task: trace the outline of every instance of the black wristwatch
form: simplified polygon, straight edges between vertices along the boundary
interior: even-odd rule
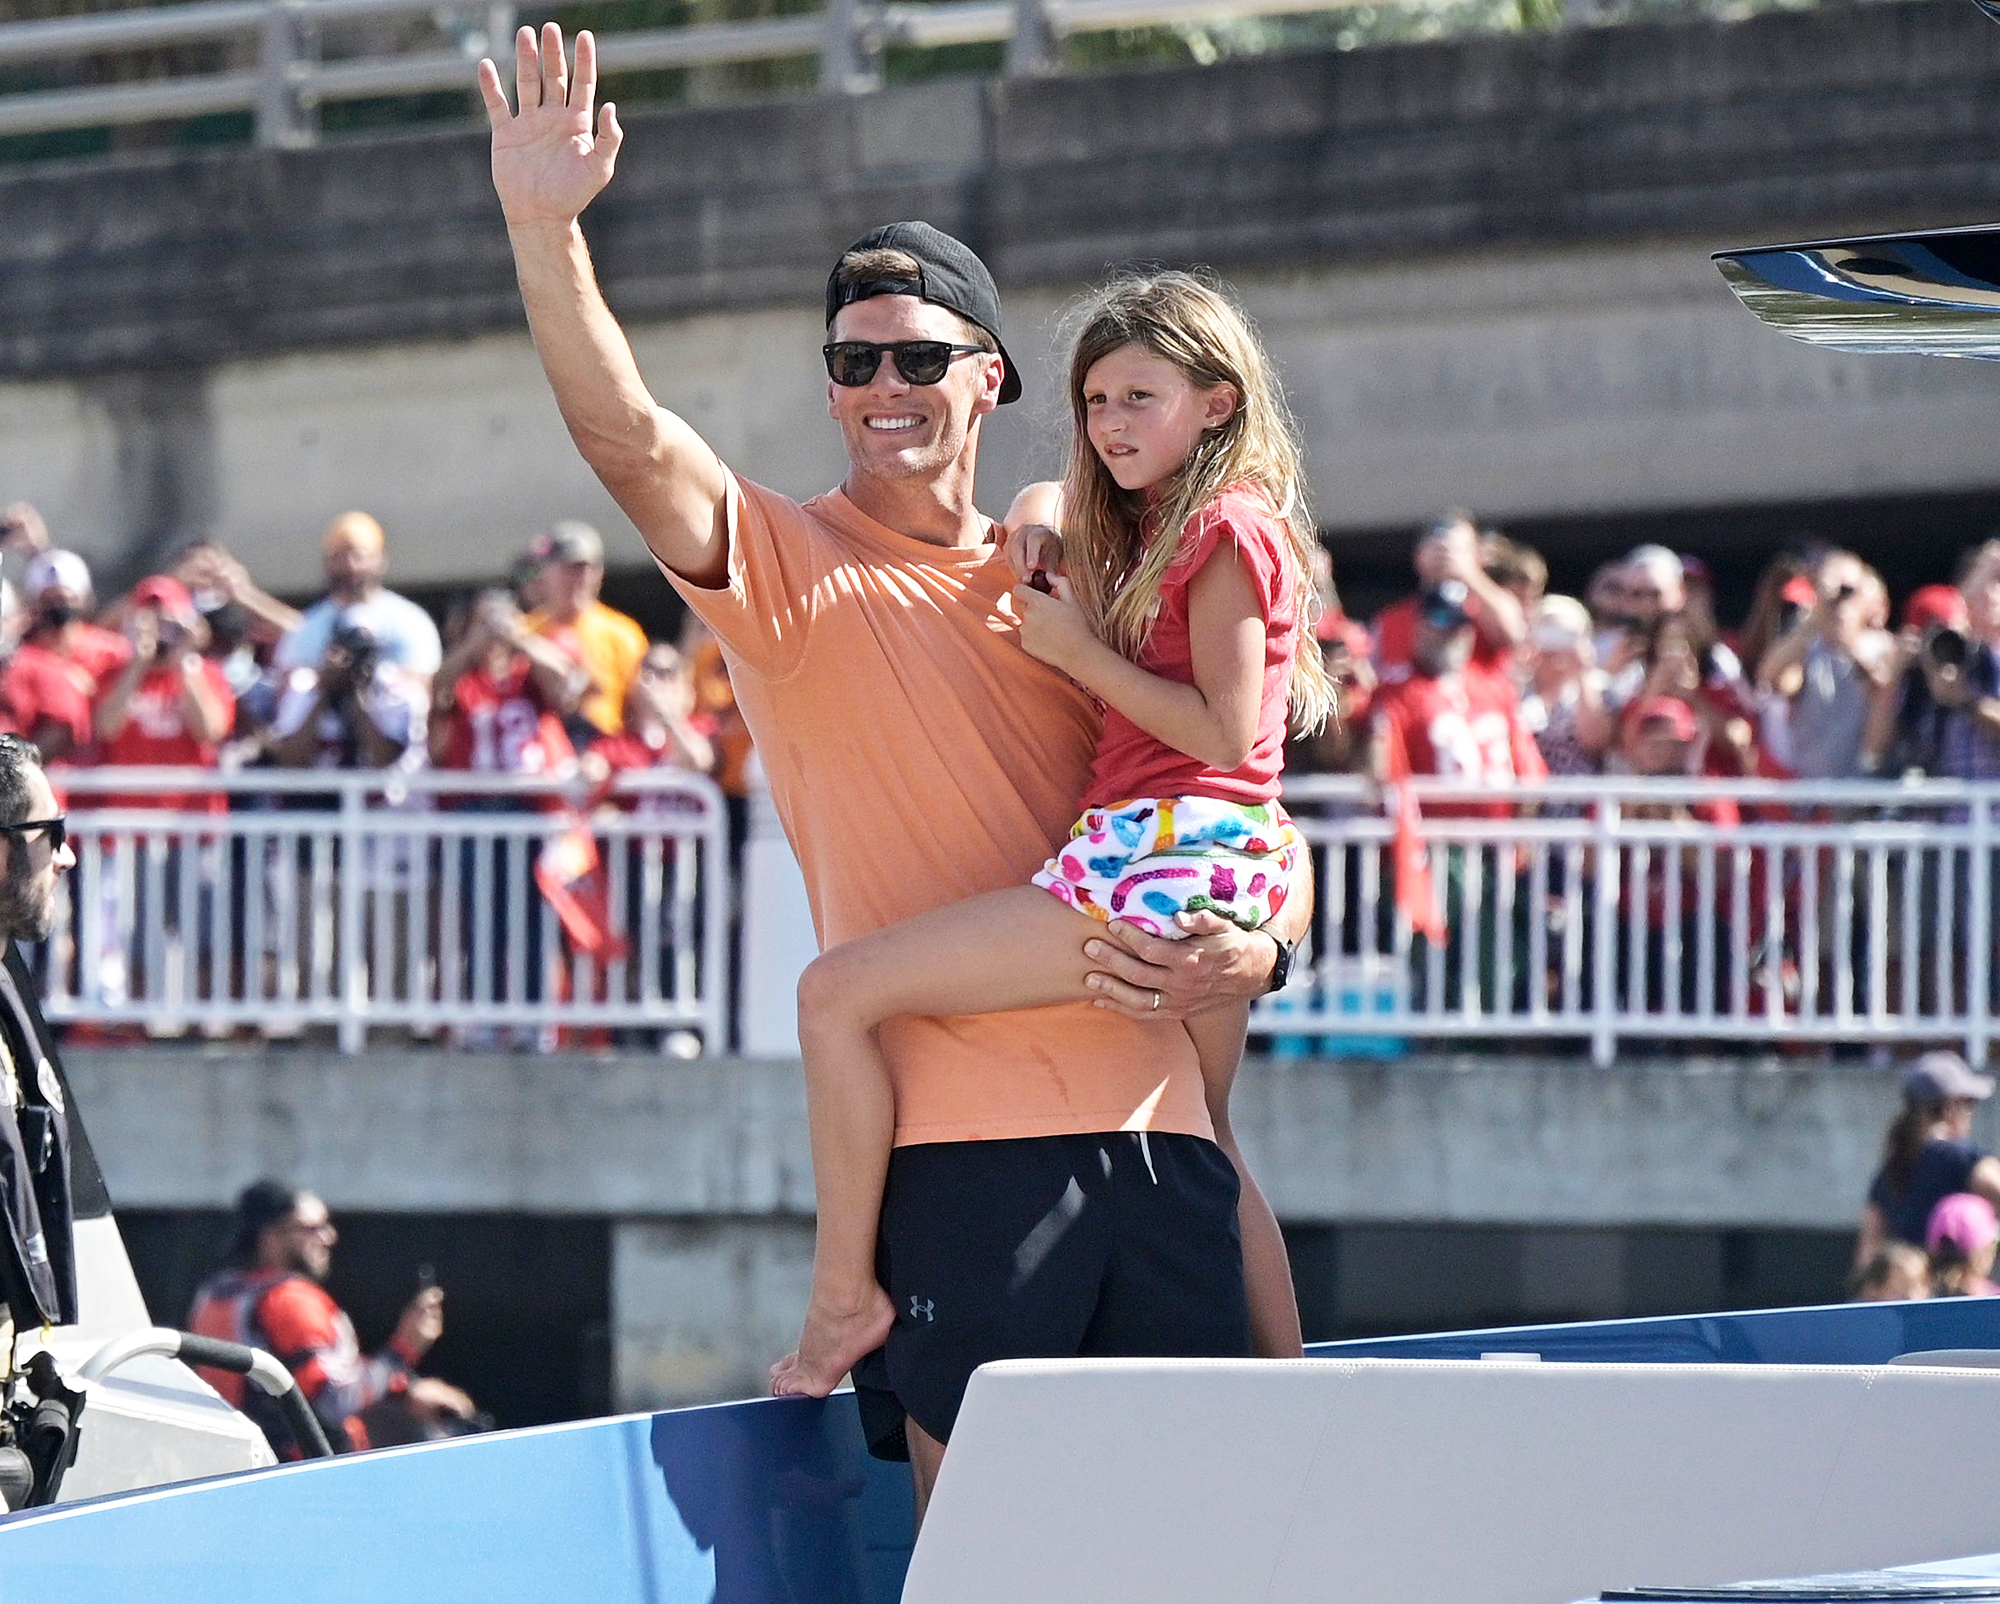
[[[1266,994],[1280,991],[1288,984],[1298,944],[1285,941],[1267,928],[1260,931],[1274,941],[1277,949],[1276,958],[1265,990]]]

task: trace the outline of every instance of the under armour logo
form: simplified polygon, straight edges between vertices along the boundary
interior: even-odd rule
[[[919,1298],[913,1295],[910,1299],[909,1316],[914,1320],[920,1320],[926,1323],[934,1322],[935,1314],[934,1300]]]

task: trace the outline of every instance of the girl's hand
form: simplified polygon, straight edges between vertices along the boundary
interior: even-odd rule
[[[1070,598],[1068,581],[1058,577],[1052,581],[1053,589],[1048,595],[1023,583],[1011,592],[1021,623],[1021,645],[1034,658],[1069,673],[1079,657],[1096,640],[1080,608]]]
[[[1046,524],[1029,524],[1006,534],[1005,557],[1022,582],[1032,582],[1036,574],[1045,574],[1051,581],[1063,572],[1061,536]]]

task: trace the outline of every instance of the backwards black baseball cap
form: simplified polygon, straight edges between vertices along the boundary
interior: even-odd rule
[[[1005,368],[998,400],[1003,405],[1019,398],[1022,388],[1016,366],[1000,341],[1000,309],[998,291],[985,264],[967,245],[923,221],[903,221],[880,226],[855,241],[842,254],[842,262],[855,253],[883,249],[897,250],[913,258],[919,266],[915,276],[865,280],[842,285],[838,265],[829,276],[826,293],[826,321],[829,327],[842,306],[883,295],[909,295],[946,308],[971,321],[993,338]]]

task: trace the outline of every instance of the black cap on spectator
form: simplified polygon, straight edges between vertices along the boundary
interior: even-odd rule
[[[1941,1049],[1923,1053],[1905,1072],[1902,1085],[1905,1097],[1912,1103],[1927,1105],[1958,1099],[1982,1101],[1992,1096],[1996,1083],[1993,1077],[1975,1073],[1957,1052]]]
[[[247,1266],[256,1258],[259,1237],[265,1229],[293,1212],[300,1196],[298,1189],[266,1177],[250,1184],[237,1195],[235,1217],[222,1249],[222,1263],[234,1266]]]
[[[567,519],[559,521],[540,533],[530,542],[526,556],[539,563],[584,563],[601,566],[604,560],[603,539],[593,527],[579,520]]]

